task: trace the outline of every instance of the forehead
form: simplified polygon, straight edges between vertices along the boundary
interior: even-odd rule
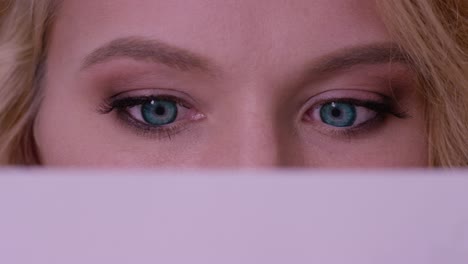
[[[315,57],[349,45],[353,45],[384,41],[388,38],[380,20],[373,0],[222,0],[115,0],[111,1],[97,0],[65,0],[59,13],[55,29],[52,35],[52,45],[70,57],[82,58],[88,52],[118,37],[133,36],[140,36],[157,39],[202,54],[207,54],[216,60],[235,65],[250,60],[258,61],[267,58],[274,58],[278,61],[304,59],[304,57]]]

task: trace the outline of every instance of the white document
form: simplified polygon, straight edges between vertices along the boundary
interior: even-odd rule
[[[163,171],[155,169],[139,171],[58,171],[6,170],[0,171],[0,264],[141,264],[150,263],[173,264],[186,263],[215,264],[313,264],[468,264],[468,171],[207,171]]]

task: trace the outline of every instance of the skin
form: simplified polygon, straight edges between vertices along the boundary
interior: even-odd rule
[[[392,41],[378,15],[373,1],[359,0],[225,0],[140,0],[137,5],[133,0],[98,1],[94,0],[65,0],[52,30],[43,86],[43,100],[35,124],[35,136],[43,164],[55,166],[191,167],[266,167],[279,166],[302,167],[392,167],[427,166],[427,149],[423,100],[416,91],[415,76],[405,61],[364,63],[337,68],[325,67],[329,59],[357,47],[385,46]],[[158,135],[139,131],[118,118],[116,111],[105,114],[99,111],[107,99],[116,95],[167,94],[184,99],[190,104],[190,110],[182,109],[184,116],[177,120],[178,133]],[[342,129],[330,126],[307,114],[321,99],[340,98],[375,99],[389,97],[408,116],[402,119],[388,113],[383,120],[360,130],[345,134]],[[145,43],[149,46],[170,47],[172,52],[198,57],[187,61],[191,65],[165,64],[161,56],[132,50],[136,43]],[[126,44],[126,50],[112,53],[101,48],[117,39]],[[375,113],[364,109],[366,116]]]

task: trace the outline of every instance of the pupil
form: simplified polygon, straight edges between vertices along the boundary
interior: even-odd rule
[[[332,116],[336,118],[340,117],[341,115],[341,111],[339,109],[335,108],[331,111]]]
[[[160,106],[158,106],[155,110],[155,112],[156,114],[161,116],[165,115],[166,111],[164,107]]]

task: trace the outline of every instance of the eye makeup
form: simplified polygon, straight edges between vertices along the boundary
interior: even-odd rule
[[[321,91],[304,101],[298,99],[298,103],[302,106],[300,112],[292,111],[291,116],[287,117],[291,120],[297,120],[320,133],[333,138],[346,138],[363,136],[380,127],[391,118],[405,119],[409,116],[403,107],[399,104],[407,89],[411,85],[409,73],[399,68],[393,68],[390,74],[387,70],[366,68],[353,70],[307,89],[297,98],[307,98],[310,91]],[[207,104],[215,104],[207,99],[202,105],[192,100],[190,95],[175,88],[165,89],[139,89],[138,87],[158,86],[165,84],[174,87],[173,83],[168,76],[161,79],[148,73],[134,75],[127,72],[129,76],[116,78],[106,82],[107,92],[114,95],[105,99],[104,103],[100,105],[98,112],[102,114],[111,114],[117,122],[132,130],[135,134],[150,138],[163,139],[167,138],[171,139],[176,135],[188,129],[194,121],[200,120],[206,117],[197,109],[208,110]],[[175,84],[178,87],[194,87],[184,82]],[[197,98],[211,99],[206,95],[202,96],[198,93]],[[342,89],[329,89],[340,86],[347,87]]]
[[[195,110],[195,108],[185,100],[174,95],[160,94],[145,90],[142,96],[140,91],[140,95],[132,94],[132,92],[122,94],[106,99],[97,111],[101,114],[110,114],[114,112],[119,122],[132,130],[137,134],[142,136],[159,139],[171,139],[176,135],[186,130],[191,122],[199,121],[205,117],[204,115]]]
[[[370,132],[374,129],[377,129],[387,118],[394,117],[400,119],[406,119],[410,117],[407,112],[401,108],[395,99],[376,93],[358,90],[334,90],[325,92],[310,99],[306,106],[306,110],[303,115],[302,121],[322,134],[333,137],[345,137],[347,138]]]

